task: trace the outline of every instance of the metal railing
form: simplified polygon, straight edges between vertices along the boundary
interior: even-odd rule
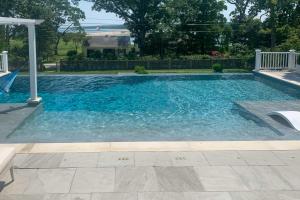
[[[261,52],[261,50],[256,50],[256,60],[255,69],[258,70],[287,70],[294,71],[298,67],[300,59],[299,57],[300,53],[296,53],[296,51],[295,50],[291,50],[288,52]]]
[[[0,72],[8,73],[8,53],[7,51],[3,51],[0,55]]]

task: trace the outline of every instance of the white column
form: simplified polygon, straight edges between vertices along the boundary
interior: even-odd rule
[[[3,51],[2,54],[2,59],[3,71],[4,73],[8,73],[9,72],[8,69],[8,52],[7,51]]]
[[[295,50],[291,50],[289,51],[288,64],[288,70],[291,71],[295,70],[296,68],[296,52]]]
[[[36,46],[36,40],[35,25],[31,24],[33,25],[28,25],[28,31],[29,41],[28,39],[29,47],[29,52],[30,70],[30,89],[31,95],[29,100],[28,101],[29,104],[38,104],[41,102],[41,98],[38,97],[37,92],[37,65]]]
[[[256,52],[256,56],[255,67],[255,71],[259,71],[261,68],[261,50],[257,49]]]

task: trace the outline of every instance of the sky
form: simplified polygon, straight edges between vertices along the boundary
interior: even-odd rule
[[[124,22],[124,21],[117,17],[115,14],[111,13],[107,13],[104,11],[101,12],[93,11],[92,8],[93,3],[84,1],[81,1],[79,7],[85,12],[86,16],[86,20],[82,22],[82,25],[86,26],[89,25],[104,25],[119,24],[123,24]],[[223,12],[227,19],[231,18],[229,16],[230,12],[235,8],[233,6],[229,4],[228,6],[227,4],[228,10]]]

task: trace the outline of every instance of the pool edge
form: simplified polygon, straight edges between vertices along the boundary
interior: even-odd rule
[[[193,141],[187,142],[110,142],[88,143],[46,143],[12,144],[0,144],[0,147],[14,147],[18,153],[31,153],[35,154],[46,153],[66,153],[87,152],[91,153],[104,152],[164,152],[180,151],[184,152],[203,151],[256,151],[275,151],[300,150],[300,141],[281,141],[271,140],[269,141],[217,141],[197,142]]]

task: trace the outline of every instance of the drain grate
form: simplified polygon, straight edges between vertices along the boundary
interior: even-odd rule
[[[186,158],[184,157],[176,157],[175,160],[186,160]]]
[[[130,159],[127,157],[122,157],[117,159],[120,161],[128,161]]]

